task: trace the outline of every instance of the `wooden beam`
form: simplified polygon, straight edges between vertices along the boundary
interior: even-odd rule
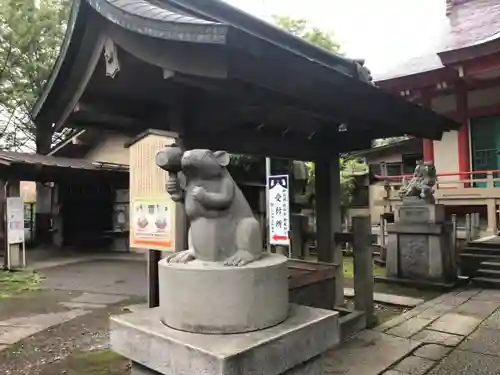
[[[318,158],[327,158],[338,153],[370,148],[372,140],[381,136],[357,132],[335,133],[319,132],[310,138],[292,131],[285,134],[263,130],[246,130],[239,127],[232,131],[215,133],[198,131],[191,133],[186,133],[185,138],[191,148],[204,148],[225,150],[229,152],[274,157],[280,157],[306,161]]]
[[[269,58],[258,60],[246,56],[234,59],[230,72],[232,77],[266,87],[271,90],[281,92],[289,96],[318,107],[343,123],[357,123],[372,124],[395,135],[399,134],[402,129],[411,135],[436,139],[440,138],[441,132],[432,125],[440,122],[436,115],[413,108],[412,104],[402,102],[394,107],[388,107],[395,103],[387,93],[377,93],[377,89],[367,84],[356,82],[346,76],[334,75],[327,68],[304,71],[305,65],[301,71],[300,63],[295,66],[291,64],[281,65]],[[401,119],[412,115],[418,116],[418,118],[412,118],[404,124]],[[428,123],[430,127],[417,126],[419,121]],[[255,68],[259,65],[265,64],[267,68]],[[289,79],[293,76],[294,80]]]

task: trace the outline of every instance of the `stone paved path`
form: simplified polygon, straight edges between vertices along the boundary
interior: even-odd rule
[[[500,290],[467,289],[446,294],[425,303],[371,330],[364,331],[325,356],[326,367],[324,374],[363,375],[500,375]]]

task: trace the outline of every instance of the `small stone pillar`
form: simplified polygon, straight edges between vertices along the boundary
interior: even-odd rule
[[[352,217],[353,249],[354,273],[355,309],[361,311],[365,312],[367,327],[373,326],[375,322],[374,309],[374,297],[373,258],[371,246],[371,226],[370,217],[360,217]]]
[[[444,205],[436,204],[427,204],[421,199],[406,198],[399,209],[398,222],[388,225],[388,233],[394,240],[389,243],[387,257],[387,271],[389,277],[408,279],[418,281],[433,282],[442,284],[455,282],[457,276],[455,252],[453,248],[453,227],[452,223],[445,222]]]

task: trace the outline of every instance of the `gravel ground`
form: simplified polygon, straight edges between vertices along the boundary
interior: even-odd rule
[[[132,304],[143,301],[133,298],[118,304],[95,310],[67,322],[52,327],[22,340],[0,352],[0,375],[52,375],[65,374],[86,375],[83,369],[78,370],[78,366],[88,363],[82,353],[108,348],[109,334],[108,335],[109,316],[124,313],[123,307]],[[27,294],[6,300],[0,301],[0,319],[42,313],[68,310],[57,303],[78,296],[80,292],[54,291],[43,291]],[[102,375],[127,375],[128,361],[119,361],[118,368],[119,372],[108,371]],[[94,374],[101,374],[94,370]],[[75,366],[75,369],[67,366]]]

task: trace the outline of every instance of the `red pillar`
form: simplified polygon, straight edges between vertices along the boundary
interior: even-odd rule
[[[433,140],[429,139],[423,139],[422,141],[423,155],[424,162],[434,162],[434,149]]]
[[[434,147],[433,140],[429,139],[423,139],[422,141],[423,161],[426,162],[434,162]],[[432,106],[431,101],[429,94],[427,90],[423,90],[422,93],[422,106],[428,108],[432,110]]]
[[[462,126],[458,133],[458,156],[459,172],[470,172],[470,163],[469,132],[468,101],[467,103],[467,91],[464,83],[460,82],[457,89],[457,106],[458,120],[462,125]],[[459,177],[466,180],[470,178],[470,176],[465,174]]]

